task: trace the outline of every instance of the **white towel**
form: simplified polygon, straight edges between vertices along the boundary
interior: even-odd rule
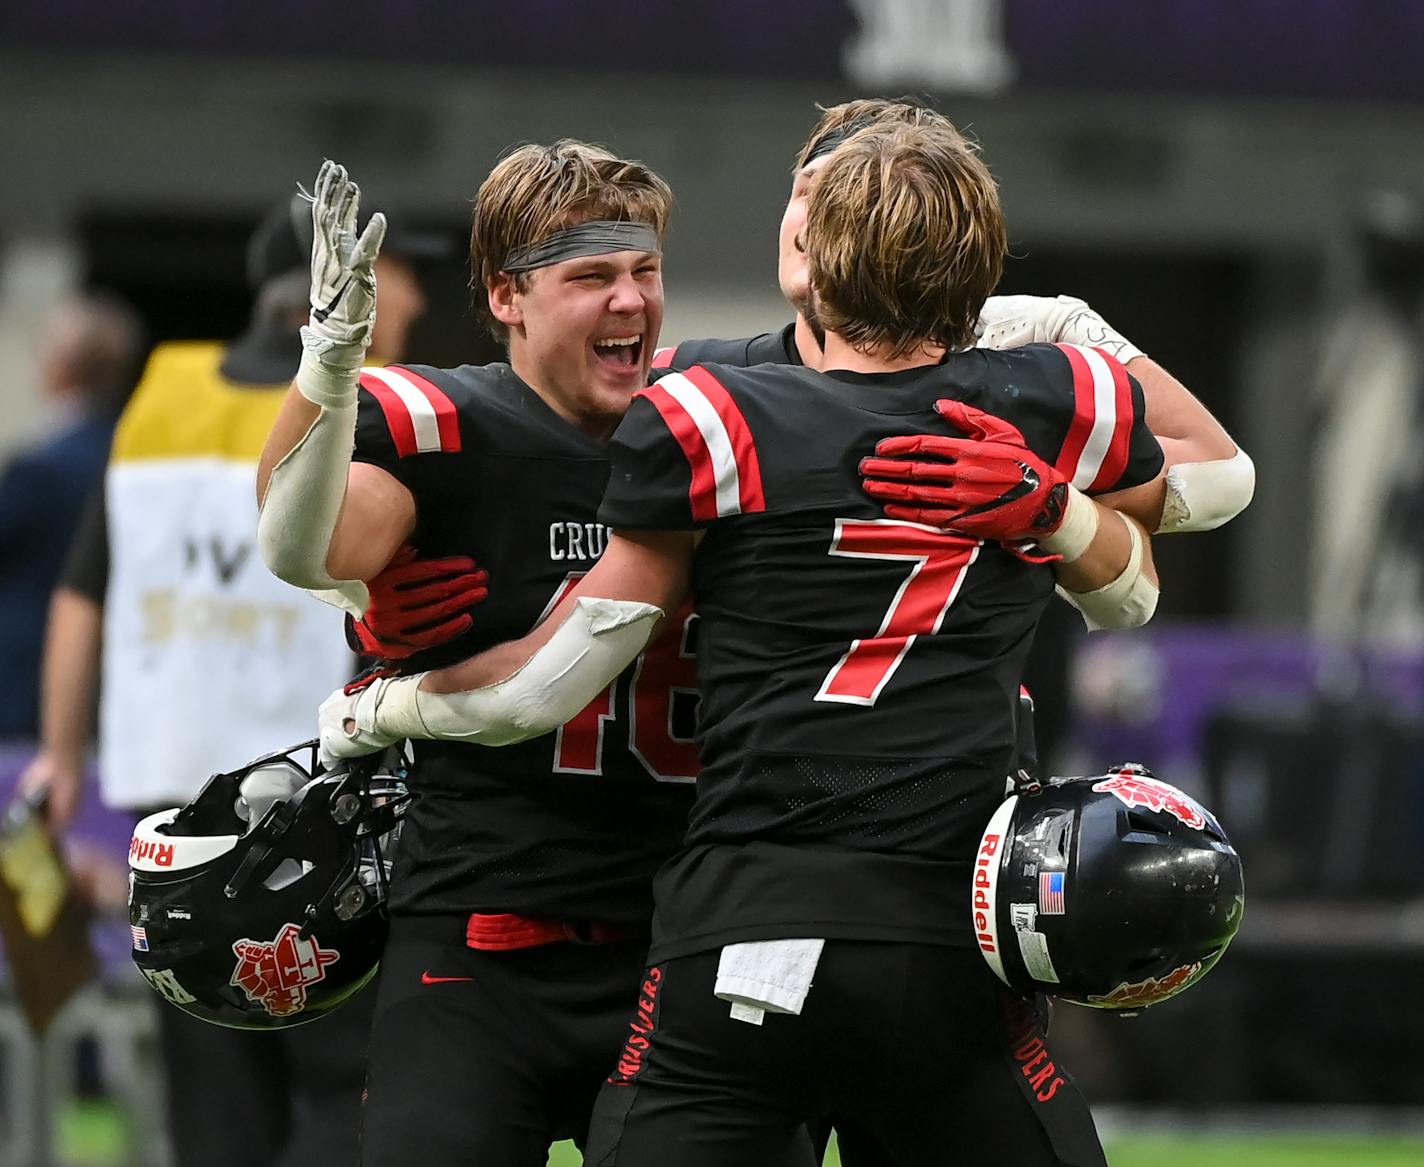
[[[717,997],[732,1003],[731,1017],[754,1024],[760,1024],[765,1012],[799,1014],[809,991],[824,943],[824,938],[771,940],[727,945],[722,948],[714,991]]]

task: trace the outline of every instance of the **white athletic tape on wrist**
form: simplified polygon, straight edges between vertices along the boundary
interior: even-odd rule
[[[303,328],[303,350],[295,381],[297,388],[307,400],[324,409],[338,410],[356,405],[360,372],[364,359],[365,347],[361,346],[349,354],[355,363],[349,366],[343,361],[338,364],[328,363],[309,345],[308,336],[316,336],[307,328]]]
[[[1255,477],[1254,464],[1244,450],[1239,449],[1231,459],[1179,464],[1169,468],[1166,477],[1166,494],[1160,523],[1156,529],[1158,533],[1183,533],[1207,531],[1223,525],[1246,508],[1254,495]]]
[[[491,746],[510,745],[551,731],[581,712],[642,650],[663,612],[653,605],[637,602],[580,597],[553,637],[510,677],[483,688],[453,693],[433,693],[419,689],[420,675],[375,682],[381,689],[370,698],[370,712],[357,715],[358,726],[392,738],[453,740]]]
[[[1143,537],[1136,523],[1126,516],[1118,516],[1127,526],[1131,545],[1128,560],[1122,572],[1114,580],[1100,588],[1084,593],[1073,593],[1059,586],[1058,592],[1081,612],[1089,631],[1135,628],[1147,623],[1155,610],[1160,589],[1147,578],[1142,569]]]
[[[1068,498],[1063,519],[1056,531],[1036,541],[1041,549],[1051,554],[1060,555],[1063,563],[1072,563],[1083,555],[1096,537],[1100,521],[1097,505],[1079,489],[1068,484]]]
[[[356,408],[354,400],[343,409],[323,408],[303,438],[273,469],[260,513],[257,533],[259,549],[268,568],[283,581],[314,592],[318,597],[360,618],[370,600],[366,587],[360,580],[334,580],[326,570],[326,559],[345,494],[355,436]]]

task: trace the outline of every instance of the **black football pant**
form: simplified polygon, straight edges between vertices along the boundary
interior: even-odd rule
[[[195,1019],[163,1001],[157,1001],[174,1167],[351,1167],[356,1162],[366,1047],[375,996],[374,986],[369,986],[334,1012],[302,1026],[267,1032],[230,1029]]]
[[[595,1167],[810,1167],[815,1158],[801,1124],[834,1116],[864,1135],[895,1167],[940,1167],[948,1161],[968,1167],[1106,1167],[1088,1107],[1043,1038],[1042,1021],[1033,1004],[1006,992],[973,949],[828,940],[801,1016],[767,1014],[759,1026],[731,1019],[728,1004],[712,995],[719,957],[717,950],[669,960],[648,970],[623,1053],[595,1108],[585,1164]]]
[[[570,1137],[583,1146],[591,1107],[621,1048],[646,960],[646,938],[603,944],[556,943],[507,952],[476,951],[465,946],[463,919],[394,919],[382,965],[368,1061],[367,1093],[361,1139],[362,1167],[545,1167],[550,1142]]]

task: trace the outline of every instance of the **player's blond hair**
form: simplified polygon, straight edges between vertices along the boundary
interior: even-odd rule
[[[905,356],[928,341],[954,350],[971,344],[981,305],[999,281],[1008,244],[996,183],[970,143],[950,124],[875,125],[857,132],[837,149],[820,172],[810,195],[805,240],[815,316],[821,326],[842,336],[856,349],[882,348],[889,357]]]
[[[501,159],[478,189],[472,221],[470,249],[471,289],[475,310],[497,341],[505,341],[508,330],[489,313],[487,294],[511,252],[539,242],[562,228],[594,220],[612,220],[650,224],[663,239],[674,198],[665,180],[641,162],[617,157],[601,147],[565,138],[550,145],[523,145]],[[529,273],[521,271],[513,276],[520,291],[527,291]]]

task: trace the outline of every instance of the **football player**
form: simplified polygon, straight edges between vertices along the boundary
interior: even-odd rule
[[[1000,350],[1031,343],[1066,342],[1101,348],[1124,363],[1143,387],[1148,421],[1164,452],[1165,468],[1161,510],[1141,516],[1156,533],[1206,531],[1225,523],[1248,505],[1254,488],[1254,466],[1212,414],[1179,382],[1079,298],[1020,296],[989,296],[974,327],[974,344]],[[797,311],[794,321],[776,331],[736,340],[690,340],[658,351],[654,367],[678,371],[701,361],[740,365],[771,363],[819,367],[824,357],[804,310],[808,302],[807,263],[802,241],[808,196],[817,175],[837,147],[855,130],[874,124],[913,124],[930,121],[948,124],[942,116],[911,100],[857,99],[825,109],[795,161],[793,183],[779,232],[778,277],[782,294]],[[912,489],[876,487],[882,498],[909,501],[933,508],[936,495],[932,480]],[[921,518],[936,521],[932,510]]]
[[[430,669],[529,630],[596,561],[608,537],[596,514],[608,475],[607,440],[647,377],[663,314],[661,246],[672,197],[663,179],[641,164],[574,141],[517,149],[496,166],[477,193],[470,260],[481,316],[508,348],[508,363],[450,369],[404,366],[362,369],[375,304],[370,265],[380,246],[380,218],[356,234],[357,189],[340,166],[324,165],[315,189],[312,308],[302,365],[263,455],[260,541],[277,575],[372,616],[367,581],[410,542],[428,556],[477,556],[492,580],[478,620],[453,641],[407,653],[406,668]],[[368,1165],[543,1167],[551,1140],[582,1137],[594,1096],[613,1063],[646,957],[653,873],[681,841],[696,762],[685,695],[694,685],[685,641],[669,636],[555,732],[506,752],[462,743],[421,743],[415,750],[409,787],[418,795],[404,823],[392,888],[390,940],[382,965],[370,1053],[361,1160]]]
[[[324,746],[335,755],[361,754],[407,736],[494,746],[520,742],[566,722],[650,641],[655,628],[696,589],[703,769],[685,847],[659,874],[651,954],[625,1050],[603,1092],[587,1158],[592,1164],[810,1163],[801,1124],[830,1114],[855,1122],[903,1164],[938,1163],[951,1144],[968,1160],[1044,1164],[1104,1162],[1089,1112],[1018,999],[1006,995],[973,948],[967,905],[973,855],[1015,749],[1011,704],[1033,629],[1057,582],[1097,625],[1131,628],[1151,617],[1157,591],[1149,544],[1138,524],[1089,496],[1110,493],[1123,511],[1160,505],[1162,452],[1146,426],[1142,388],[1115,357],[1084,345],[1031,345],[1004,353],[969,347],[980,312],[1001,271],[1006,238],[993,179],[954,128],[931,120],[861,129],[830,155],[806,202],[810,326],[826,370],[705,364],[666,377],[635,399],[612,444],[613,469],[599,518],[615,530],[600,561],[533,634],[431,675],[379,680],[355,694],[335,693],[322,709]],[[951,461],[936,501],[953,530],[886,517],[861,488],[861,462],[905,453],[928,432]],[[1073,441],[1077,395],[1093,384],[1108,390],[1119,417],[1102,452]],[[1032,1073],[1014,1060],[1032,1042]],[[652,643],[681,637],[676,619]]]

